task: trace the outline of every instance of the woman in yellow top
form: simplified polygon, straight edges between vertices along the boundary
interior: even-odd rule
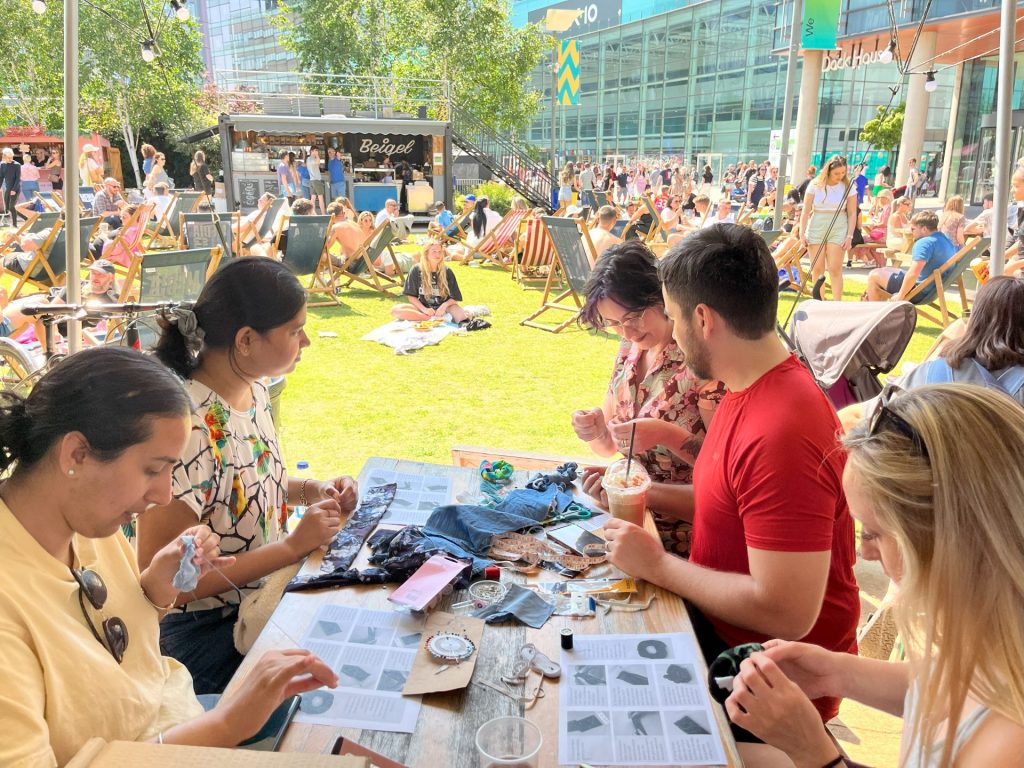
[[[88,143],[83,146],[78,162],[81,186],[96,186],[103,183],[103,167],[102,163],[96,160],[95,155],[99,150],[95,145]]]
[[[183,551],[179,538],[160,550],[141,574],[121,527],[152,505],[168,503],[171,495],[171,470],[183,450],[190,431],[188,394],[175,375],[155,361],[127,349],[100,347],[70,357],[42,378],[25,401],[8,393],[0,403],[0,472],[13,471],[0,487],[0,657],[0,765],[30,768],[64,765],[92,738],[231,747],[255,734],[285,697],[336,683],[336,677],[322,661],[302,650],[263,656],[235,693],[206,714],[196,698],[188,672],[177,662],[159,654],[159,618],[178,596],[172,582]],[[218,558],[218,538],[206,527],[196,526],[184,532],[195,537],[201,570],[226,565],[232,558]]]

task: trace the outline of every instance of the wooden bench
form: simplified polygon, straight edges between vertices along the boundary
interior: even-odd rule
[[[477,468],[483,460],[503,460],[509,462],[516,470],[549,470],[567,462],[575,462],[581,466],[606,466],[608,462],[600,459],[563,456],[474,446],[454,445],[451,449],[452,462],[454,466]]]

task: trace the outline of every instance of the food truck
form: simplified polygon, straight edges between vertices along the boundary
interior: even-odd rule
[[[31,126],[9,125],[0,135],[0,148],[12,148],[20,163],[25,154],[30,154],[39,159],[48,158],[55,148],[62,152],[62,166],[67,162],[64,156],[64,136],[62,131],[48,131],[42,126]],[[70,159],[77,164],[79,155],[88,143],[97,148],[101,154],[104,167],[104,176],[111,176],[122,182],[121,158],[119,149],[111,147],[107,139],[96,133],[80,133],[77,148]],[[55,173],[42,173],[40,180],[40,189],[46,192],[50,191]],[[63,173],[57,180],[62,181]],[[40,155],[35,154],[41,150]]]
[[[290,151],[305,154],[313,146],[318,147],[323,178],[329,189],[327,166],[327,148],[334,148],[341,154],[345,167],[346,194],[357,211],[379,212],[387,199],[399,200],[403,180],[395,175],[395,167],[404,161],[412,168],[411,181],[405,182],[409,213],[427,218],[434,203],[442,200],[451,209],[453,199],[451,126],[447,122],[425,119],[328,116],[316,117],[258,114],[221,114],[216,131],[220,136],[225,197],[228,210],[239,210],[244,214],[253,210],[263,192],[280,193],[277,169],[283,155]]]

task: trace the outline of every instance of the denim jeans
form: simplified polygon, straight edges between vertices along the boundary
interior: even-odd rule
[[[234,647],[233,630],[238,614],[237,605],[224,608],[169,614],[161,621],[160,647],[163,654],[176,659],[186,667],[192,676],[196,694],[219,693],[223,691],[244,658]]]
[[[21,181],[21,193],[25,201],[31,201],[33,198],[35,193],[39,191],[40,186],[38,181]]]
[[[581,200],[581,206],[590,206],[593,210],[596,206],[596,201],[592,190],[584,190],[580,192]]]
[[[330,191],[331,199],[333,200],[341,196],[345,196],[346,188],[346,182],[343,180],[330,183]]]

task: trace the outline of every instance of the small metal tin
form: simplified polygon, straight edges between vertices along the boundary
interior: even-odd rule
[[[568,628],[560,630],[560,640],[561,648],[565,650],[573,650],[573,642],[574,638],[572,629]]]

